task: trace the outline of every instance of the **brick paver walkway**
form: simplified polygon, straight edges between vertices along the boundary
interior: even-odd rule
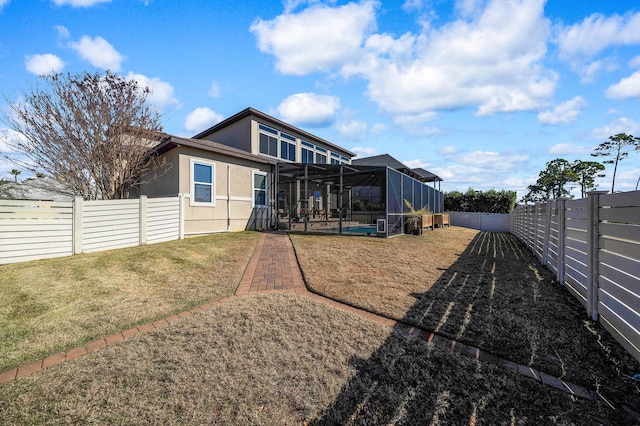
[[[212,302],[182,313],[109,336],[63,353],[52,355],[46,359],[30,363],[8,371],[0,373],[0,386],[60,362],[66,362],[88,353],[119,342],[127,340],[139,333],[163,326],[169,322],[209,309],[219,304],[233,301],[240,297],[269,292],[286,292],[298,294],[329,305],[340,310],[352,313],[389,327],[393,327],[398,332],[421,339],[460,355],[499,365],[516,373],[574,396],[601,402],[611,408],[615,407],[602,394],[571,383],[524,365],[518,364],[482,350],[476,347],[452,340],[428,331],[419,329],[395,320],[353,307],[308,291],[298,264],[289,235],[282,233],[263,233],[238,287],[234,296]]]

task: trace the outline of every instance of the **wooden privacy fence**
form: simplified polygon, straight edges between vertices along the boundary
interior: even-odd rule
[[[607,195],[603,192],[592,192],[587,198],[575,200],[560,199],[529,206],[519,206],[510,215],[510,232],[521,240],[557,277],[584,306],[593,320],[597,320],[640,361],[640,191]]]
[[[167,198],[148,198],[142,195],[139,199],[117,200],[84,201],[79,197],[70,202],[25,201],[17,200],[0,200],[0,264],[5,264],[120,248],[161,242],[183,238],[183,223],[182,196]]]

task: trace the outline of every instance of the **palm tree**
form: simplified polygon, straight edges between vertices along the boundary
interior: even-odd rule
[[[17,179],[19,174],[21,174],[21,171],[17,169],[12,169],[11,174],[14,175],[14,179],[17,184]]]

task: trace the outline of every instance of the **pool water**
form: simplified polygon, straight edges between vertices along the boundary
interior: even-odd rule
[[[375,226],[369,227],[365,226],[361,227],[358,226],[354,227],[343,227],[341,232],[358,233],[369,234],[373,234],[377,233],[377,230]],[[326,231],[339,232],[339,228],[331,228]]]

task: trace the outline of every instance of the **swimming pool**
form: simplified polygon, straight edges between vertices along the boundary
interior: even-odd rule
[[[343,233],[347,232],[350,233],[374,234],[376,234],[377,230],[375,226],[351,226],[347,227],[343,227],[342,230]],[[326,230],[328,231],[333,232],[339,232],[340,228],[330,228]]]

